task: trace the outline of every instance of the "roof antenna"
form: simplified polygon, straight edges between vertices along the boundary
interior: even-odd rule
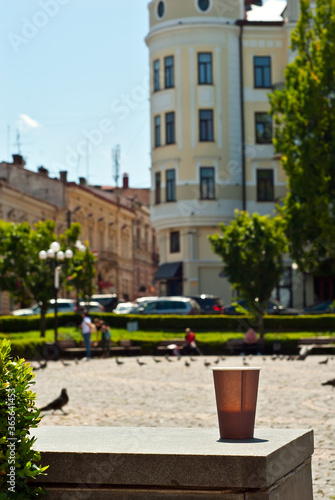
[[[20,132],[18,128],[17,131],[16,138],[17,152],[20,156],[21,154],[21,147],[20,136]]]
[[[112,150],[112,159],[114,163],[114,174],[115,186],[118,187],[119,171],[120,163],[119,165],[120,157],[120,146],[118,145],[113,149]]]

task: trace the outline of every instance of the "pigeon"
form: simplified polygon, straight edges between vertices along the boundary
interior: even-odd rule
[[[61,360],[61,361],[63,365],[63,366],[68,367],[66,366],[70,366],[70,363],[66,362],[62,359]]]
[[[79,359],[77,358],[74,359],[75,364],[79,364]]]
[[[165,358],[168,362],[172,362],[171,358],[170,360],[168,353],[167,355],[166,353]]]
[[[142,366],[146,364],[146,363],[141,361],[137,358],[136,360],[139,365]]]
[[[161,360],[154,357],[153,358],[154,362],[156,363],[160,363],[161,361]]]
[[[219,358],[215,360],[214,363],[217,364],[220,362],[220,358]]]
[[[211,363],[207,361],[204,361],[204,365],[207,369],[211,364]]]
[[[329,359],[330,358],[326,358],[325,360],[319,362],[320,366],[322,364],[327,364]]]
[[[189,363],[186,359],[185,362],[185,366],[188,367],[191,365],[190,362]]]
[[[61,394],[60,396],[50,403],[44,407],[39,410],[44,411],[55,410],[59,409],[60,410],[64,413],[62,414],[66,414],[63,410],[63,406],[64,406],[68,403],[69,399],[66,389],[62,389]]]
[[[244,361],[243,362],[243,366],[250,366],[248,362]]]
[[[119,365],[123,365],[124,363],[125,362],[121,361],[116,357],[115,356],[116,364]]]
[[[328,385],[332,385],[330,386],[335,387],[335,379],[331,379],[333,380],[330,380],[321,384],[323,386]]]
[[[197,361],[194,357],[190,357],[190,361],[195,362],[193,361]]]

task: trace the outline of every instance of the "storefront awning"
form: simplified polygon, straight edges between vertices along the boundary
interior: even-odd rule
[[[171,279],[180,278],[182,277],[182,262],[175,262],[173,263],[169,263],[161,264],[159,268],[154,277],[154,284],[156,281],[163,280],[167,280]]]

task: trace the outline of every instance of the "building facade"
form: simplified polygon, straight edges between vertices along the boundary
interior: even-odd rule
[[[218,295],[228,304],[232,298],[232,288],[222,273],[222,261],[211,249],[208,237],[219,230],[219,223],[230,223],[236,209],[272,215],[276,203],[286,194],[286,178],[272,146],[272,120],[269,111],[268,93],[284,82],[284,70],[292,55],[289,48],[291,31],[297,19],[298,0],[293,0],[285,12],[286,17],[275,21],[248,21],[244,1],[224,2],[216,0],[154,0],[149,3],[150,31],[146,39],[150,54],[151,82],[150,102],[151,106],[151,131],[152,177],[151,218],[159,239],[160,267],[156,275],[161,293],[189,295],[207,293]],[[283,282],[278,297],[290,305],[301,302],[301,288],[296,286],[296,300],[293,296],[291,260],[287,259],[287,286]]]
[[[89,249],[94,252],[97,258],[94,282],[97,293],[115,293],[121,298],[132,300],[140,296],[157,293],[157,289],[152,288],[153,279],[158,267],[158,247],[154,229],[150,220],[149,195],[150,190],[131,190],[127,184],[127,189],[120,188],[116,193],[113,188],[107,188],[88,186],[85,179],[81,178],[79,184],[68,182],[66,172],[60,172],[60,178],[50,178],[47,170],[43,167],[36,173],[25,168],[25,162],[20,155],[13,155],[14,163],[0,162],[0,219],[17,223],[27,221],[31,226],[38,221],[53,220],[56,225],[55,231],[57,235],[62,234],[72,222],[79,222],[82,228],[81,239],[89,244]],[[15,305],[10,303],[8,293],[4,292],[0,294],[0,314],[7,314]]]

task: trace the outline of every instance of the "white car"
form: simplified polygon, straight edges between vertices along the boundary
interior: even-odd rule
[[[138,306],[138,304],[130,302],[120,302],[112,312],[115,314],[135,314],[137,310]]]
[[[67,299],[59,298],[57,301],[57,313],[73,312],[77,312],[76,301],[72,299]],[[30,308],[22,309],[18,309],[11,312],[12,315],[17,316],[23,316],[40,315],[41,309],[39,304],[36,304]],[[104,308],[97,302],[89,302],[81,301],[79,306],[83,309],[87,309],[90,312],[103,312]],[[47,314],[51,314],[55,312],[54,303],[55,305],[55,301],[53,298],[50,302],[50,306],[47,311]]]

